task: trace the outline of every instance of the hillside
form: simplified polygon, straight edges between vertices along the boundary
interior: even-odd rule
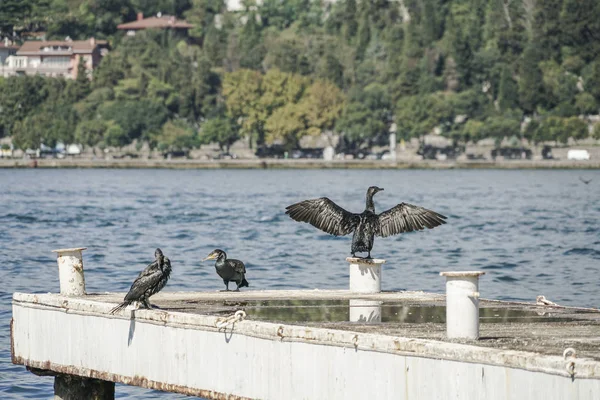
[[[228,12],[222,0],[5,0],[0,3],[0,34],[21,41],[32,37],[85,39],[92,37],[110,40],[112,49],[94,73],[92,81],[34,77],[0,78],[0,136],[12,136],[15,146],[34,148],[59,142],[105,147],[146,141],[158,149],[186,149],[217,141],[224,149],[241,137],[249,138],[253,145],[280,143],[294,149],[302,136],[331,131],[341,134],[340,149],[356,149],[386,142],[390,125],[396,122],[399,140],[420,137],[435,130],[461,144],[485,138],[524,137],[533,142],[579,140],[592,135],[600,140],[600,124],[589,130],[590,115],[598,115],[600,96],[600,2],[593,0],[452,0],[354,1],[266,0],[259,4],[246,0],[244,11]],[[131,38],[116,30],[117,24],[134,20],[138,11],[150,16],[158,12],[184,18],[195,26],[186,37],[169,31],[144,31]]]

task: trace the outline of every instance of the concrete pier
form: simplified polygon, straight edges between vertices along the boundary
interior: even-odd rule
[[[600,391],[600,312],[596,310],[479,300],[480,340],[448,339],[446,335],[445,296],[420,292],[390,292],[357,294],[349,291],[298,290],[294,291],[263,291],[179,293],[159,293],[150,300],[161,309],[145,310],[123,310],[111,316],[108,311],[123,299],[124,293],[96,294],[74,297],[57,294],[14,293],[11,349],[13,363],[56,373],[120,383],[214,399],[320,399],[444,399],[532,400],[595,399]]]

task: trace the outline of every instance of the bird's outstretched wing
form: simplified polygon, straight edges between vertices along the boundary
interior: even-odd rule
[[[316,199],[306,200],[286,207],[286,213],[293,219],[300,222],[306,222],[327,233],[337,236],[342,236],[350,233],[356,228],[361,218],[356,214],[351,213],[342,208],[326,197]]]
[[[377,236],[385,237],[405,232],[411,232],[415,230],[421,230],[425,228],[432,228],[446,223],[446,216],[440,214],[422,207],[413,205],[406,203],[402,203],[382,213],[378,217],[378,228],[376,232]]]

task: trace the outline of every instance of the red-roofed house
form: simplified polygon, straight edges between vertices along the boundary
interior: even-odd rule
[[[75,79],[77,75],[77,69],[80,59],[84,60],[86,68],[90,73],[98,65],[101,59],[108,51],[108,42],[92,38],[88,40],[75,41],[71,40],[59,41],[27,41],[17,50],[16,54],[7,58],[3,76],[20,75],[39,75],[56,77],[60,76]]]
[[[163,29],[186,30],[193,28],[193,25],[188,23],[185,21],[176,19],[174,16],[162,15],[160,13],[156,16],[145,18],[143,17],[143,13],[138,13],[136,21],[121,24],[117,26],[118,29],[127,31],[127,35],[134,36],[136,31],[147,29]]]

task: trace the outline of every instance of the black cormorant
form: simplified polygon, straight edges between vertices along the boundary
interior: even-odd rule
[[[226,286],[226,291],[229,291],[228,286],[230,281],[234,281],[237,285],[236,291],[239,291],[240,287],[249,287],[249,283],[245,278],[246,269],[244,264],[242,261],[234,259],[228,259],[226,254],[223,250],[215,249],[204,259],[201,261],[212,260],[216,260],[215,266],[217,274],[222,278]]]
[[[171,264],[169,260],[158,247],[155,251],[155,261],[148,265],[138,276],[133,283],[123,302],[109,312],[112,314],[119,310],[124,308],[134,302],[138,302],[146,309],[153,308],[149,302],[149,297],[155,294],[164,288],[170,276],[171,270]]]
[[[366,196],[366,208],[362,213],[358,214],[351,213],[342,208],[329,199],[325,197],[303,201],[286,207],[286,213],[294,220],[308,223],[327,233],[337,236],[342,236],[354,232],[351,249],[351,253],[354,258],[356,252],[368,252],[367,258],[371,258],[370,253],[373,247],[374,236],[385,237],[405,232],[424,229],[426,227],[430,229],[445,223],[446,217],[433,211],[417,206],[406,203],[401,203],[390,209],[380,214],[376,214],[373,200],[373,196],[384,189],[372,185],[368,190]]]

